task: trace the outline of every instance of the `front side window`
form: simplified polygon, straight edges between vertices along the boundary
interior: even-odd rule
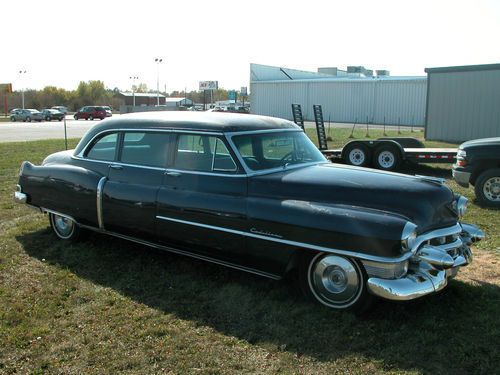
[[[248,167],[255,171],[270,169],[292,165],[316,162],[323,162],[327,160],[303,132],[274,132],[272,133],[260,133],[235,136],[232,139],[238,151]]]
[[[105,135],[93,143],[89,151],[86,153],[86,157],[90,159],[106,161],[114,161],[115,159],[118,136],[117,132],[111,134]]]
[[[237,170],[236,165],[223,141],[217,137],[205,135],[181,134],[178,138],[177,148],[175,156],[174,165],[174,169],[210,172],[232,172]]]
[[[164,168],[166,166],[169,137],[169,134],[165,133],[139,132],[125,132],[123,139],[123,144],[120,161],[124,163],[158,167]]]

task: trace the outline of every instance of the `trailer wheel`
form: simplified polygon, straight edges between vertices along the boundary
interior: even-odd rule
[[[401,163],[402,159],[399,150],[395,147],[391,145],[380,145],[375,151],[373,159],[373,164],[376,168],[381,170],[392,171],[397,169]]]
[[[371,162],[371,153],[369,148],[365,145],[361,143],[354,143],[346,145],[344,149],[344,156],[343,158],[346,164],[363,167],[368,167]]]

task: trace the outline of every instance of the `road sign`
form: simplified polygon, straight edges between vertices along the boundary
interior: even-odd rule
[[[228,99],[231,100],[235,100],[236,102],[237,98],[237,94],[235,90],[231,90],[229,91],[228,92]]]
[[[199,84],[199,89],[200,91],[209,90],[214,90],[218,89],[218,81],[200,81]]]
[[[249,95],[247,93],[247,87],[241,87],[240,94],[241,96],[245,96]]]
[[[4,84],[0,84],[0,92],[5,93],[12,93],[12,84],[10,83],[6,83]]]

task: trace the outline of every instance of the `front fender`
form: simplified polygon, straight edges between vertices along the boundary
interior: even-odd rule
[[[408,219],[403,216],[385,211],[345,205],[292,200],[255,199],[249,206],[249,215],[254,228],[260,231],[269,233],[283,241],[309,245],[303,247],[316,248],[321,248],[346,251],[369,257],[388,257],[393,258],[401,256],[401,235]]]

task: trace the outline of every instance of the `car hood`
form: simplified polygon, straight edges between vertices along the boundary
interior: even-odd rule
[[[455,198],[453,192],[446,186],[431,178],[410,176],[401,174],[356,167],[327,163],[292,169],[251,177],[249,184],[249,196],[287,200],[291,199],[312,202],[318,202],[378,210],[385,215],[397,215],[417,224],[419,233],[436,228],[453,225],[459,220],[456,213],[452,208],[452,204]]]
[[[464,149],[472,147],[480,146],[493,145],[500,145],[500,137],[496,137],[492,138],[487,138],[472,140],[465,142],[460,145],[460,149]]]

